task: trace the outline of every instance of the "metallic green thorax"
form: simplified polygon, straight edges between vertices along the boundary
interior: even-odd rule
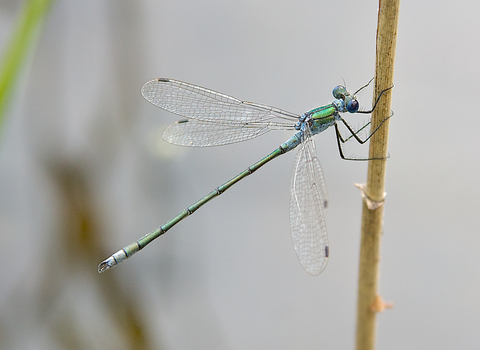
[[[312,110],[306,113],[305,115],[310,117],[312,121],[311,130],[312,134],[317,134],[325,130],[331,126],[335,123],[339,115],[338,110],[334,104],[330,104]]]
[[[329,104],[321,107],[316,108],[305,114],[310,115],[312,116],[310,117],[314,120],[321,119],[333,116],[337,113],[337,109],[336,108],[333,104]]]

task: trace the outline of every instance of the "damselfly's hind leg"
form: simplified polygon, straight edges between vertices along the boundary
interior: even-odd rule
[[[389,157],[375,158],[349,158],[344,156],[343,150],[341,144],[346,142],[353,137],[358,143],[363,144],[367,142],[379,129],[383,124],[384,122],[393,116],[393,111],[390,116],[384,119],[371,134],[363,140],[358,136],[358,132],[359,133],[369,125],[372,123],[370,122],[366,123],[363,127],[356,131],[354,131],[346,121],[342,117],[341,120],[351,134],[348,138],[344,139],[339,131],[338,124],[335,124],[335,127],[337,143],[341,159],[347,160],[364,161],[375,159],[385,159]]]

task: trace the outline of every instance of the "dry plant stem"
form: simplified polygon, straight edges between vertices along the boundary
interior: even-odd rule
[[[376,312],[372,311],[371,305],[375,302],[378,292],[378,277],[380,253],[380,239],[383,227],[383,205],[374,210],[368,208],[364,198],[363,203],[359,273],[356,346],[356,350],[371,350],[375,348]],[[398,22],[399,0],[380,0],[378,17],[375,89],[374,102],[381,91],[393,86],[393,77],[397,32]],[[385,187],[386,159],[380,160],[369,160],[366,191],[367,196],[374,201],[383,201]],[[387,149],[388,139],[389,120],[387,120],[381,128],[371,138],[370,145],[369,158],[385,158],[389,155]],[[376,128],[382,121],[390,115],[392,90],[383,94],[372,116],[372,131]]]

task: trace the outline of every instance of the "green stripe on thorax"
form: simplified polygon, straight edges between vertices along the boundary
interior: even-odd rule
[[[308,112],[307,115],[311,115],[312,120],[324,119],[323,118],[333,117],[333,115],[337,113],[337,110],[333,104],[330,104],[325,106],[319,107]]]

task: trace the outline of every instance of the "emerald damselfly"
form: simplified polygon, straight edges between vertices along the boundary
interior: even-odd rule
[[[360,111],[356,94],[369,85],[372,80],[352,94],[348,92],[345,86],[340,85],[334,88],[333,93],[334,99],[331,103],[299,115],[270,106],[239,100],[225,94],[191,84],[171,79],[160,78],[149,81],[143,85],[141,92],[146,100],[165,110],[186,118],[172,124],[165,129],[162,136],[169,143],[184,146],[203,147],[224,145],[252,139],[273,130],[296,130],[295,134],[271,153],[185,209],[165,224],[115,253],[98,265],[98,272],[104,272],[130,257],[209,201],[223,193],[233,185],[277,157],[295,148],[300,147],[294,162],[291,184],[290,215],[290,229],[296,254],[305,270],[312,275],[318,275],[326,268],[329,255],[329,248],[325,217],[328,201],[326,185],[322,169],[316,154],[313,136],[325,130],[331,126],[335,127],[338,148],[342,159],[351,159],[344,156],[341,145],[352,137],[362,145],[376,132],[383,122],[364,140],[360,139],[357,133],[366,127],[368,123],[358,130],[354,131],[339,113],[371,113],[375,108],[382,94],[389,89],[381,92],[370,111]],[[340,121],[352,135],[344,139],[340,133],[338,125]]]

